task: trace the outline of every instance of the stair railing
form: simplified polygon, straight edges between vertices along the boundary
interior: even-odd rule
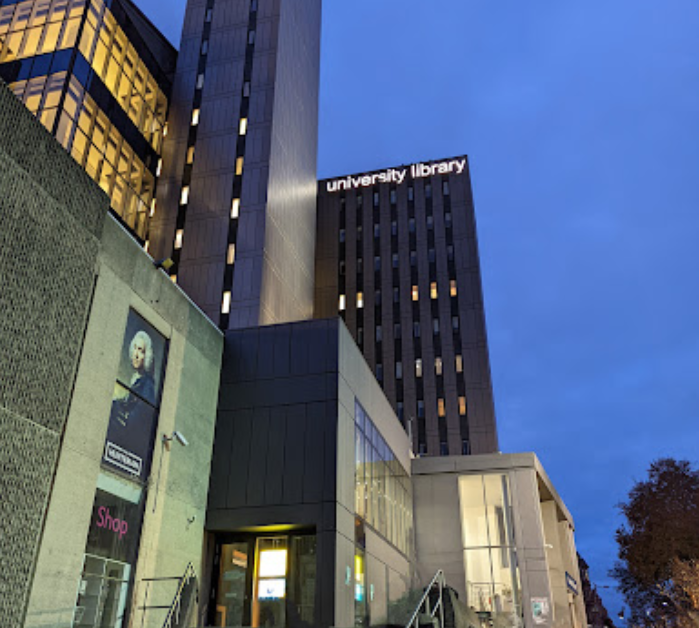
[[[192,602],[198,598],[198,589],[196,572],[192,563],[188,563],[184,573],[181,577],[151,578],[143,579],[143,582],[147,583],[146,598],[143,606],[139,608],[144,612],[142,623],[145,619],[145,611],[159,609],[168,611],[162,628],[184,628],[184,623],[187,619],[192,607]],[[167,606],[150,606],[147,604],[150,584],[167,581],[177,581],[178,585],[175,595],[171,604]]]
[[[418,628],[421,624],[421,619],[424,615],[428,616],[434,626],[434,620],[437,619],[439,628],[444,628],[444,591],[446,584],[444,574],[442,570],[438,570],[428,586],[427,587],[410,620],[406,625],[406,628]],[[431,596],[433,592],[437,593],[436,600],[432,603]]]

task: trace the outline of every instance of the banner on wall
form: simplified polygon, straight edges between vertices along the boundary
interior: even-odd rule
[[[150,471],[163,375],[166,361],[167,340],[132,310],[129,315],[123,342],[118,376],[115,385],[103,458],[104,463],[132,475],[145,482]]]

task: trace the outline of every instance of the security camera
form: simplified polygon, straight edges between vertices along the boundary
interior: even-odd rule
[[[183,447],[187,447],[189,444],[188,440],[185,437],[182,433],[178,431],[174,431],[173,436]]]

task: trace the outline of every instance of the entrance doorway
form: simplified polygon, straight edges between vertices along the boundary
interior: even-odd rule
[[[212,626],[227,628],[250,626],[254,628],[309,628],[315,625],[316,574],[317,570],[316,536],[312,534],[241,536],[221,538],[217,542],[214,566],[214,588],[210,610],[210,621]]]

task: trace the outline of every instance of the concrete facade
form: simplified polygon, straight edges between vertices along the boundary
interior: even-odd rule
[[[4,627],[72,627],[98,478],[107,474],[111,482],[144,491],[146,498],[130,606],[142,604],[144,577],[181,576],[190,561],[201,574],[206,496],[223,341],[220,333],[152,261],[133,238],[110,216],[108,199],[4,86],[0,90],[0,168],[2,253],[0,267],[4,287],[0,297],[3,368],[0,444],[4,473],[0,481],[3,520],[11,523],[3,534],[0,609]],[[150,478],[142,486],[126,475],[104,470],[102,458],[127,318],[133,310],[167,340],[168,349]],[[191,445],[166,451],[160,437],[175,430],[185,433]],[[171,604],[175,587],[153,590],[151,599]],[[144,625],[162,626],[163,612],[148,614]]]
[[[312,318],[313,302],[318,97],[321,1],[282,0],[190,0],[187,6],[164,153],[163,168],[150,244],[155,257],[173,256],[177,281],[205,313],[225,330]],[[189,189],[188,198],[183,198],[183,188]]]
[[[513,539],[519,575],[524,627],[553,626],[557,628],[581,628],[587,625],[582,590],[575,594],[569,585],[581,584],[574,539],[574,525],[572,517],[534,454],[499,455],[415,459],[412,464],[416,521],[416,552],[421,575],[433,573],[438,569],[444,569],[447,580],[467,606],[477,606],[470,598],[463,550],[468,522],[460,504],[459,478],[502,474],[507,477],[511,493]],[[534,608],[543,599],[545,607],[537,607],[543,613],[535,619]],[[441,530],[439,535],[433,534],[435,529]]]
[[[404,425],[412,421],[413,447],[417,454],[437,455],[486,454],[499,450],[490,370],[475,218],[467,157],[418,164],[432,173],[422,177],[410,165],[319,182],[315,305],[316,317],[342,316]],[[440,174],[438,166],[452,170]]]

